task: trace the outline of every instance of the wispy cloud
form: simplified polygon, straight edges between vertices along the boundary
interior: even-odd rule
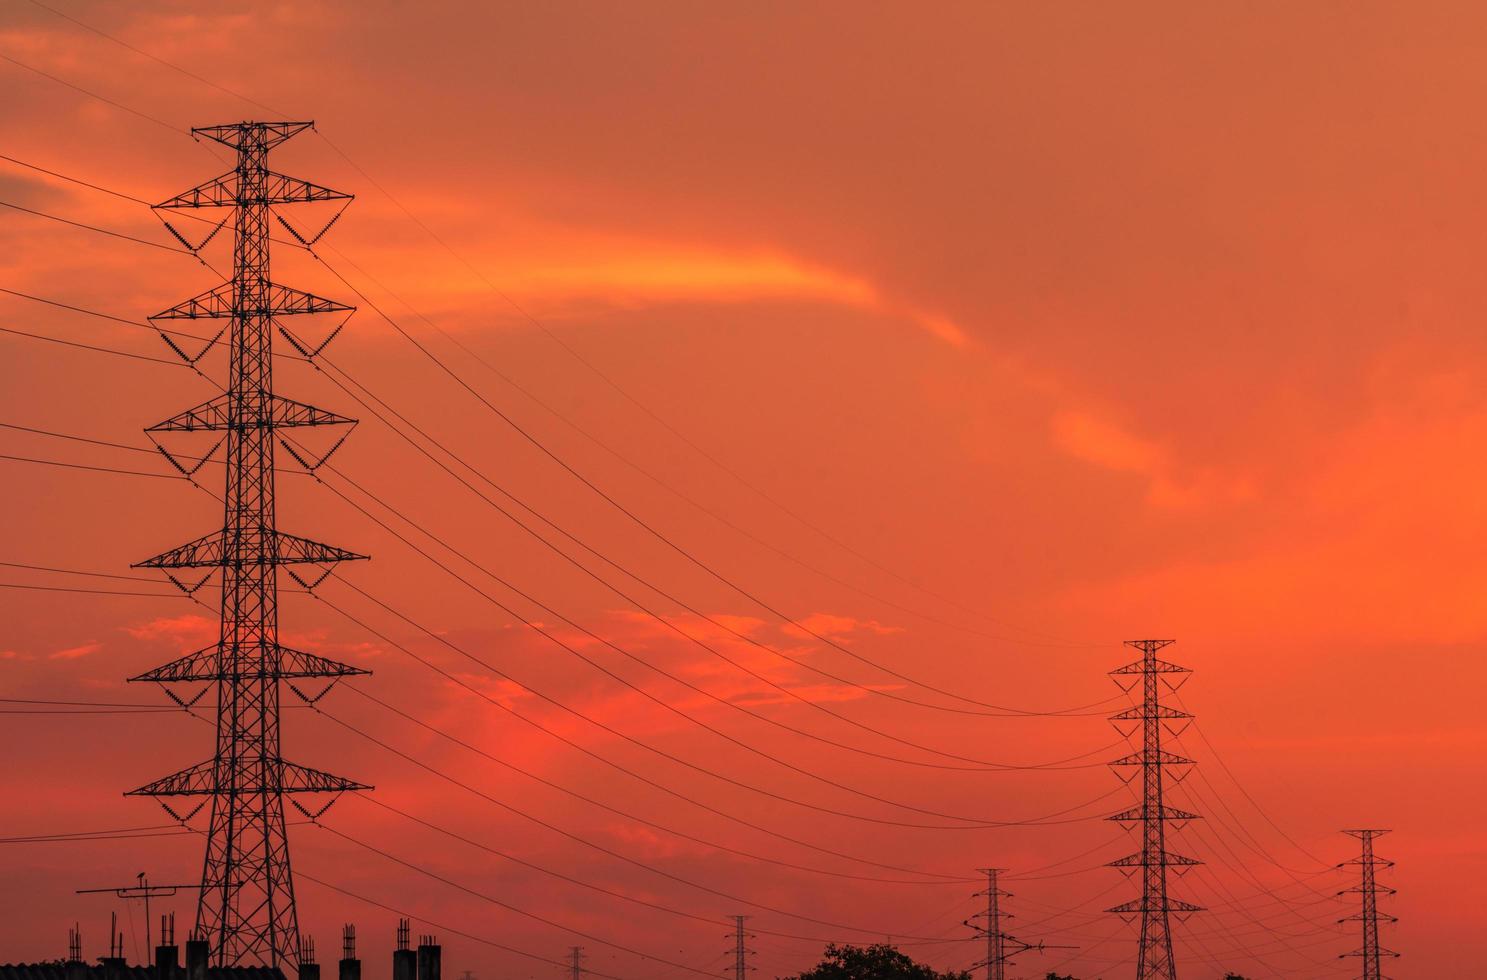
[[[86,643],[56,651],[47,656],[52,660],[73,660],[88,656],[99,651],[103,648],[102,643],[95,641],[90,641]]]

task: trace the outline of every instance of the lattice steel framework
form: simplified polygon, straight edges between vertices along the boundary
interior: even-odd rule
[[[984,914],[985,924],[982,928],[986,942],[986,954],[985,967],[987,980],[1005,980],[1005,968],[1007,964],[1006,937],[1002,927],[1003,913],[1000,907],[1000,898],[1011,896],[999,888],[998,879],[1001,869],[986,868],[981,870],[987,877],[987,888],[976,897],[985,897],[987,904]]]
[[[1397,922],[1396,917],[1378,911],[1377,899],[1380,892],[1386,895],[1396,894],[1394,889],[1379,885],[1376,879],[1376,871],[1380,868],[1393,868],[1394,862],[1375,856],[1374,840],[1390,831],[1378,829],[1363,829],[1343,831],[1361,841],[1360,857],[1344,863],[1339,868],[1351,865],[1360,867],[1360,884],[1338,894],[1357,894],[1361,896],[1361,911],[1338,922],[1360,922],[1362,927],[1362,943],[1359,949],[1349,953],[1341,954],[1340,958],[1361,958],[1363,965],[1362,980],[1389,980],[1380,972],[1383,958],[1398,958],[1400,954],[1381,946],[1379,936],[1379,924]]]
[[[1074,948],[1067,946],[1052,946],[1045,943],[1028,943],[1008,933],[1003,922],[1015,916],[1002,907],[1001,899],[1013,897],[1011,893],[1000,888],[1000,875],[1005,869],[983,868],[978,870],[987,877],[987,887],[974,895],[986,899],[986,909],[976,914],[965,923],[978,931],[986,942],[986,955],[983,961],[972,966],[971,971],[984,967],[986,980],[1005,980],[1007,967],[1012,965],[1015,957],[1026,952],[1041,952],[1047,949]]]
[[[1172,644],[1173,640],[1130,640],[1125,644],[1141,651],[1142,659],[1110,672],[1114,681],[1129,693],[1139,684],[1142,690],[1142,704],[1111,716],[1111,721],[1128,736],[1140,729],[1143,749],[1112,762],[1118,770],[1139,768],[1142,780],[1142,804],[1108,818],[1127,826],[1140,828],[1142,851],[1110,863],[1128,875],[1141,872],[1142,896],[1107,910],[1128,917],[1140,916],[1137,980],[1175,980],[1176,975],[1170,917],[1203,910],[1199,906],[1169,897],[1167,868],[1177,868],[1179,873],[1201,862],[1169,851],[1166,845],[1166,828],[1169,823],[1180,824],[1197,816],[1164,803],[1165,781],[1170,770],[1179,781],[1193,761],[1162,748],[1163,731],[1176,734],[1191,715],[1162,703],[1162,687],[1175,691],[1190,673],[1187,668],[1156,658],[1157,652]],[[1180,676],[1182,680],[1171,682],[1171,676]],[[1122,723],[1134,723],[1127,731]]]
[[[734,940],[733,948],[729,951],[733,956],[734,962],[731,970],[736,980],[743,980],[754,967],[749,964],[749,959],[754,953],[748,948],[747,941],[753,937],[752,933],[747,932],[745,924],[750,916],[744,915],[733,915],[734,929],[732,936]],[[725,967],[725,973],[730,971]]]
[[[352,196],[268,170],[269,151],[312,125],[307,122],[247,122],[194,129],[193,134],[222,144],[237,152],[234,170],[156,205],[164,213],[216,207],[228,212],[205,239],[194,245],[167,221],[169,231],[195,253],[231,220],[234,234],[232,279],[150,318],[154,322],[225,320],[208,346],[188,355],[166,329],[161,332],[176,353],[193,366],[219,342],[228,346],[228,384],[222,394],[146,430],[172,465],[191,476],[225,444],[224,522],[222,529],[138,564],[164,571],[180,588],[193,593],[215,571],[222,575],[219,642],[136,677],[135,681],[207,683],[192,697],[170,696],[188,707],[215,685],[217,734],[214,758],[145,785],[128,795],[154,796],[183,821],[211,803],[196,931],[210,941],[213,961],[219,966],[266,965],[291,971],[299,964],[299,939],[283,794],[334,793],[371,787],[284,760],[280,754],[280,687],[292,678],[327,678],[329,685],[363,670],[281,646],[278,640],[278,567],[284,565],[299,584],[311,589],[341,562],[363,556],[277,530],[275,512],[275,446],[280,442],[307,469],[322,465],[340,442],[317,458],[278,431],[293,427],[352,426],[353,420],[282,397],[273,392],[273,331],[276,327],[302,355],[313,354],[280,322],[285,316],[319,313],[348,317],[353,307],[271,282],[269,220],[276,220],[307,246],[338,218]],[[280,205],[326,201],[339,208],[320,231],[307,237],[274,210]],[[188,465],[161,442],[169,433],[220,432],[217,445]],[[187,813],[179,815],[167,801],[176,797],[206,797]]]

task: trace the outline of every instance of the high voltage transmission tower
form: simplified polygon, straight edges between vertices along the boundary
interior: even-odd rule
[[[1176,641],[1170,640],[1130,640],[1125,644],[1141,651],[1142,659],[1110,672],[1117,684],[1129,694],[1139,683],[1142,691],[1142,704],[1110,716],[1117,729],[1129,737],[1139,728],[1143,739],[1142,749],[1112,762],[1113,767],[1140,767],[1142,779],[1142,799],[1140,805],[1108,818],[1128,826],[1141,827],[1142,851],[1110,863],[1127,874],[1142,873],[1142,896],[1108,910],[1126,917],[1141,916],[1136,980],[1176,980],[1170,919],[1172,913],[1184,914],[1203,910],[1198,906],[1168,897],[1167,868],[1187,869],[1201,862],[1166,850],[1166,825],[1196,819],[1197,815],[1169,806],[1163,801],[1167,769],[1175,769],[1174,779],[1180,780],[1194,761],[1162,749],[1162,733],[1180,734],[1172,726],[1190,719],[1191,715],[1165,705],[1161,697],[1162,686],[1174,692],[1186,679],[1189,669],[1157,658],[1157,652]],[[1183,675],[1183,680],[1172,683],[1167,675]],[[1137,723],[1128,730],[1122,727],[1121,722]]]
[[[215,683],[217,697],[215,757],[135,790],[130,795],[156,796],[173,816],[185,821],[210,801],[210,820],[195,929],[210,942],[214,961],[222,967],[259,964],[292,970],[299,960],[299,935],[283,804],[285,793],[336,793],[370,787],[284,760],[280,753],[280,684],[302,678],[338,679],[366,671],[279,645],[277,566],[306,566],[307,575],[287,570],[301,585],[311,589],[341,562],[363,556],[277,530],[275,514],[275,448],[278,430],[291,427],[353,425],[353,420],[275,394],[272,379],[272,331],[277,328],[303,354],[311,355],[279,319],[298,314],[349,315],[353,307],[271,282],[269,228],[271,217],[308,245],[337,219],[352,196],[269,170],[269,150],[313,125],[307,122],[246,122],[191,130],[237,151],[233,170],[156,205],[160,210],[223,208],[227,214],[198,246],[167,224],[167,229],[195,253],[231,220],[234,229],[232,279],[152,317],[152,321],[215,319],[226,321],[206,347],[191,356],[163,333],[177,354],[193,366],[227,333],[229,383],[222,394],[146,430],[169,461],[189,477],[225,443],[224,527],[139,564],[164,571],[181,588],[193,593],[215,569],[222,575],[219,642],[130,680]],[[276,206],[325,201],[341,208],[317,233],[306,237],[275,210]],[[220,432],[216,446],[186,466],[159,441],[164,433]],[[298,462],[312,470],[326,461],[339,442],[317,458],[287,439],[283,445]],[[207,797],[185,816],[170,808],[168,797]],[[205,687],[190,699],[171,696],[186,707],[205,694]]]
[[[1394,916],[1378,912],[1377,902],[1378,894],[1393,895],[1396,890],[1377,884],[1376,871],[1380,868],[1393,868],[1394,862],[1375,856],[1374,840],[1390,831],[1377,829],[1363,829],[1343,831],[1361,841],[1361,857],[1342,863],[1339,868],[1352,865],[1360,867],[1360,884],[1338,893],[1340,895],[1357,894],[1361,896],[1361,909],[1359,913],[1338,921],[1342,923],[1353,921],[1362,923],[1362,943],[1359,949],[1342,955],[1338,958],[1361,958],[1363,962],[1362,980],[1387,980],[1381,972],[1381,960],[1386,957],[1398,958],[1400,954],[1381,946],[1379,938],[1379,922],[1392,923],[1398,921]]]
[[[584,955],[582,946],[572,946],[570,949],[570,954],[571,976],[572,980],[581,980],[581,978],[586,971],[582,968],[582,962]]]
[[[1011,965],[1014,957],[1024,952],[1073,947],[1069,946],[1052,946],[1042,943],[1027,943],[1007,933],[1003,927],[1003,920],[1015,917],[1002,908],[1000,899],[1012,897],[1011,893],[1002,890],[999,885],[999,874],[1006,869],[984,868],[978,870],[987,877],[987,887],[974,897],[986,897],[986,909],[967,920],[966,924],[979,931],[986,942],[986,955],[983,962],[975,964],[971,969],[985,968],[986,980],[1005,980],[1007,966]],[[982,920],[984,925],[974,921]]]
[[[748,964],[748,958],[754,954],[747,946],[747,940],[753,938],[752,934],[746,932],[745,923],[749,916],[745,915],[732,915],[735,926],[732,936],[734,940],[734,946],[729,952],[733,953],[734,961],[732,971],[736,980],[744,980],[748,972],[754,968]],[[724,973],[729,972],[726,967]]]

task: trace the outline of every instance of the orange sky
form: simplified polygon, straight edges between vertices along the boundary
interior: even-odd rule
[[[1178,803],[1207,815],[1176,847],[1209,863],[1173,891],[1213,909],[1178,932],[1185,975],[1350,976],[1328,895],[1347,883],[1316,868],[1353,856],[1340,827],[1390,826],[1399,980],[1458,976],[1483,958],[1482,722],[1484,469],[1471,448],[1487,438],[1480,272],[1487,151],[1480,5],[943,5],[453,4],[105,4],[55,0],[59,11],[320,130],[275,151],[275,169],[359,195],[325,241],[324,258],[498,408],[626,507],[732,581],[865,658],[985,702],[1049,709],[1102,701],[1130,636],[1174,636],[1200,726],[1181,746],[1201,763]],[[447,640],[423,633],[336,582],[323,595],[446,674],[439,674],[303,594],[283,598],[285,640],[374,670],[352,686],[533,775],[627,813],[599,809],[412,725],[349,689],[328,696],[324,711],[469,784],[465,790],[305,709],[286,711],[285,756],[376,784],[375,799],[524,861],[713,922],[691,921],[569,884],[350,798],[293,837],[296,869],[438,923],[450,968],[494,977],[558,976],[557,968],[452,935],[453,928],[557,959],[582,941],[595,969],[625,977],[693,976],[603,944],[604,939],[715,974],[730,913],[753,913],[761,977],[800,970],[826,939],[962,936],[975,884],[892,885],[791,870],[668,834],[636,818],[756,856],[848,874],[898,875],[769,836],[944,876],[993,864],[1031,875],[1013,888],[1020,935],[1084,947],[1020,960],[1020,973],[1128,976],[1135,933],[1099,911],[1136,893],[1101,864],[1134,846],[1098,819],[1020,828],[927,831],[843,817],[945,824],[826,785],[736,743],[863,792],[989,822],[1112,811],[1129,798],[1098,761],[1125,751],[1101,716],[1016,720],[925,710],[863,689],[947,704],[797,630],[690,564],[581,486],[364,307],[329,350],[334,363],[514,495],[732,633],[605,569],[660,620],[603,591],[369,417],[336,457],[342,472],[493,572],[615,646],[607,647],[406,529],[419,545],[516,611],[506,613],[308,478],[281,478],[280,527],[375,556],[341,575]],[[21,0],[0,12],[0,53],[155,120],[0,60],[5,155],[155,201],[221,172],[222,160],[169,130],[263,116],[265,111]],[[125,790],[205,757],[211,732],[187,717],[1,715],[0,837],[168,823]],[[8,698],[164,701],[124,679],[210,639],[213,612],[181,600],[2,589],[0,687]],[[212,528],[219,505],[183,483],[3,461],[0,561],[112,573]],[[139,430],[209,396],[188,371],[0,334],[0,422],[143,446]],[[97,956],[109,905],[74,888],[199,875],[200,841],[1,844],[0,961],[58,956],[74,919]],[[3,208],[0,286],[136,319],[209,287],[212,274],[189,259]],[[0,160],[0,200],[170,244],[144,208]],[[383,974],[395,916],[300,879],[301,920],[328,960],[340,922],[359,922],[371,977]],[[169,357],[147,332],[0,294],[0,327]],[[1073,768],[1025,773],[956,771],[882,761],[793,734],[721,703],[882,755],[945,763],[850,722],[961,757],[1026,764],[1082,756]],[[0,428],[1,453],[165,473],[161,458]],[[345,393],[303,364],[282,365],[281,393],[365,418]],[[338,831],[567,927],[536,923],[362,850]],[[327,269],[283,249],[274,258],[279,281],[353,300]],[[152,589],[8,567],[5,583]],[[698,767],[682,767],[564,713],[534,690]],[[625,776],[596,755],[764,829],[753,830]],[[975,961],[974,944],[915,945],[941,969]],[[635,686],[626,688],[522,624],[537,624]],[[680,634],[695,636],[801,699],[741,673]],[[576,842],[575,837],[727,895],[710,894]],[[740,635],[848,679],[843,685],[786,662]],[[617,648],[683,677],[706,695],[661,677]],[[595,754],[523,724],[501,704]]]

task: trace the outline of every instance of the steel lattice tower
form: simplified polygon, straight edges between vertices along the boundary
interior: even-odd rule
[[[1353,921],[1362,923],[1362,946],[1351,953],[1342,954],[1339,958],[1361,958],[1363,962],[1362,980],[1387,980],[1381,972],[1382,958],[1398,958],[1400,954],[1381,946],[1379,938],[1379,922],[1392,923],[1398,921],[1395,917],[1379,912],[1377,902],[1378,894],[1393,895],[1396,890],[1377,884],[1376,873],[1378,868],[1393,868],[1393,862],[1377,857],[1374,851],[1374,840],[1390,831],[1377,829],[1344,831],[1361,841],[1361,856],[1337,867],[1352,865],[1360,867],[1360,884],[1338,894],[1361,894],[1362,907],[1360,913],[1338,921],[1342,923]]]
[[[980,927],[986,941],[986,958],[984,964],[986,971],[986,980],[1005,980],[1005,969],[1008,958],[1006,951],[1007,938],[1002,927],[1002,918],[1010,914],[1001,911],[1000,899],[1011,895],[999,888],[998,879],[1001,869],[993,868],[978,869],[988,877],[986,890],[977,893],[976,897],[986,897],[986,910],[977,916],[985,919],[985,925]]]
[[[1027,943],[1007,933],[1002,922],[1015,916],[1002,909],[1000,899],[1013,897],[1011,893],[1000,888],[999,877],[1004,869],[984,868],[977,870],[987,876],[987,888],[974,896],[986,898],[986,909],[972,917],[966,924],[979,931],[986,942],[986,956],[984,962],[976,964],[970,969],[986,968],[986,980],[1005,980],[1007,966],[1011,965],[1014,957],[1023,953],[1054,948],[1074,948],[1069,947]],[[975,923],[975,919],[984,920],[984,925]]]
[[[732,915],[735,926],[733,934],[734,944],[732,951],[734,958],[733,972],[736,980],[744,980],[748,972],[753,969],[748,963],[748,958],[752,953],[747,946],[746,940],[753,937],[745,931],[745,923],[749,916],[745,915]]]
[[[294,314],[350,315],[352,307],[271,282],[269,221],[273,217],[307,247],[340,216],[340,210],[313,236],[305,237],[273,209],[307,201],[349,205],[350,195],[275,173],[268,168],[269,150],[313,125],[307,122],[247,122],[192,130],[237,152],[233,170],[156,205],[160,209],[227,209],[217,230],[233,222],[233,278],[153,317],[151,321],[226,320],[207,347],[191,357],[162,330],[175,352],[193,366],[227,333],[230,381],[221,395],[146,430],[172,464],[189,477],[225,443],[224,527],[138,565],[164,570],[178,586],[192,593],[216,570],[222,575],[219,642],[131,679],[161,683],[207,682],[217,689],[215,757],[134,790],[130,795],[157,796],[172,814],[185,821],[210,802],[210,820],[195,931],[209,940],[214,962],[222,967],[259,964],[291,970],[299,963],[299,934],[283,805],[285,793],[334,793],[370,787],[283,760],[280,754],[280,681],[304,678],[338,679],[365,671],[281,646],[278,641],[278,565],[308,565],[307,575],[288,570],[303,587],[314,588],[339,562],[363,556],[278,531],[275,516],[275,444],[280,440],[299,463],[314,470],[340,443],[316,459],[277,431],[289,427],[355,424],[351,419],[276,395],[271,378],[275,327],[305,355],[310,354],[279,320]],[[220,432],[216,446],[188,468],[158,440],[161,433]],[[166,800],[174,797],[207,797],[183,817]],[[217,233],[194,246],[167,222],[166,227],[194,253]],[[184,707],[195,703],[207,689],[186,700],[170,693]]]
[[[1173,980],[1177,977],[1170,924],[1171,914],[1200,911],[1202,907],[1168,897],[1167,868],[1186,869],[1201,862],[1166,850],[1166,824],[1196,819],[1196,815],[1167,805],[1164,801],[1166,770],[1193,765],[1191,760],[1162,749],[1162,732],[1192,716],[1162,703],[1161,686],[1174,690],[1182,684],[1170,682],[1166,675],[1189,673],[1188,669],[1157,658],[1156,654],[1174,640],[1130,640],[1125,645],[1141,650],[1143,659],[1110,672],[1115,682],[1130,693],[1138,682],[1142,689],[1142,704],[1111,716],[1112,723],[1135,722],[1143,734],[1143,749],[1112,762],[1113,767],[1140,767],[1142,779],[1142,804],[1108,818],[1128,826],[1141,827],[1142,851],[1110,863],[1128,874],[1139,870],[1142,878],[1142,897],[1107,910],[1125,916],[1141,916],[1137,980]],[[1122,734],[1134,734],[1134,728]]]

